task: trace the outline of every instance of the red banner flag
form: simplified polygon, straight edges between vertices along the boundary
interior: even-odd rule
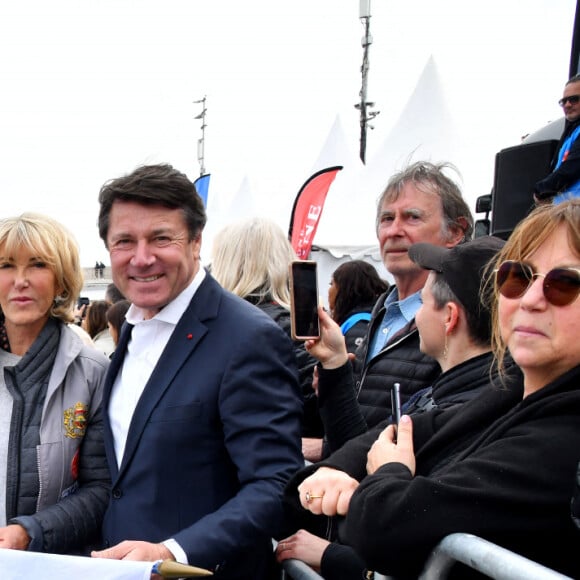
[[[317,172],[306,181],[298,193],[293,206],[289,230],[289,237],[291,244],[299,259],[307,259],[311,248],[328,191],[337,174],[343,166],[333,166]]]

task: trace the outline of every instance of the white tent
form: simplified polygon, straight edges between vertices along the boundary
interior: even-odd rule
[[[450,161],[458,167],[462,167],[461,153],[465,149],[446,102],[440,78],[434,60],[430,58],[423,70],[415,88],[397,122],[366,166],[362,164],[346,137],[340,117],[336,117],[318,158],[304,180],[323,168],[338,165],[343,166],[330,188],[314,240],[311,258],[319,262],[319,282],[321,296],[326,300],[326,289],[332,273],[340,263],[353,259],[363,259],[374,265],[382,278],[392,280],[382,263],[375,232],[376,202],[390,176],[410,162],[419,160]],[[210,260],[213,234],[232,221],[252,216],[266,216],[276,221],[285,231],[288,227],[293,200],[278,200],[280,207],[275,207],[276,200],[269,199],[267,203],[260,203],[253,195],[248,178],[245,178],[236,194],[230,199],[210,188],[208,203],[208,225],[204,234],[202,257],[206,263]]]
[[[332,131],[333,141],[326,144],[331,153],[323,151],[319,157],[329,165],[340,164],[344,166],[329,191],[314,243],[319,250],[312,252],[312,258],[320,263],[320,282],[329,280],[331,272],[341,263],[350,259],[364,259],[374,265],[381,276],[390,279],[383,267],[375,232],[376,203],[390,176],[410,162],[426,159],[433,162],[448,161],[461,168],[462,139],[454,123],[446,101],[435,62],[430,57],[407,104],[386,139],[366,166],[351,156],[344,156],[342,163],[333,153],[340,150],[335,140],[344,137],[334,126]],[[458,180],[459,176],[451,176]]]

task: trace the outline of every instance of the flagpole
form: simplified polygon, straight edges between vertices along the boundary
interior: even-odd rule
[[[359,9],[359,17],[364,27],[365,32],[362,39],[363,55],[363,60],[361,68],[362,82],[360,93],[360,102],[355,104],[355,108],[360,110],[360,160],[365,163],[366,156],[367,126],[373,128],[368,122],[378,115],[380,111],[369,111],[366,109],[374,107],[374,102],[367,101],[367,93],[369,62],[369,49],[372,42],[372,37],[370,33],[370,4],[371,0],[360,0]]]

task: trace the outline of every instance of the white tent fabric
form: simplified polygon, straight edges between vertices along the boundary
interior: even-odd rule
[[[391,175],[412,161],[427,160],[434,162],[451,161],[457,168],[462,168],[462,153],[465,149],[463,139],[457,129],[447,103],[434,59],[429,58],[414,90],[399,118],[367,165],[363,165],[346,137],[340,117],[336,118],[317,159],[304,181],[317,171],[335,165],[343,166],[330,188],[313,243],[315,248],[310,257],[319,263],[319,282],[321,293],[326,298],[326,286],[334,269],[341,263],[349,259],[363,259],[374,265],[381,276],[388,280],[393,280],[383,268],[375,232],[376,202]],[[288,227],[293,200],[273,200],[260,204],[254,198],[247,177],[231,200],[210,189],[208,204],[208,221],[202,247],[202,258],[206,264],[210,259],[213,234],[232,221],[252,216],[270,217],[286,231]],[[454,179],[460,181],[460,175],[450,175]]]
[[[377,151],[365,166],[349,157],[330,189],[314,241],[318,251],[312,253],[312,257],[320,264],[319,280],[330,280],[330,274],[341,263],[348,259],[363,259],[374,265],[382,278],[392,281],[392,277],[384,270],[377,242],[375,226],[377,201],[391,175],[411,162],[422,160],[437,162],[452,160],[454,165],[461,168],[461,153],[464,149],[463,140],[456,127],[446,101],[435,61],[430,57],[408,102],[394,126]],[[339,165],[339,160],[333,157],[334,151],[339,150],[335,142],[326,144],[332,148],[329,154],[324,150],[319,157]],[[460,175],[449,174],[455,180],[460,181]],[[333,137],[340,138],[340,133],[336,130]]]

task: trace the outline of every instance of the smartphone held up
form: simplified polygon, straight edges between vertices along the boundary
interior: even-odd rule
[[[317,309],[318,301],[317,263],[313,261],[293,261],[290,266],[291,313],[291,326],[292,338],[296,340],[305,340],[320,337],[319,321]]]

